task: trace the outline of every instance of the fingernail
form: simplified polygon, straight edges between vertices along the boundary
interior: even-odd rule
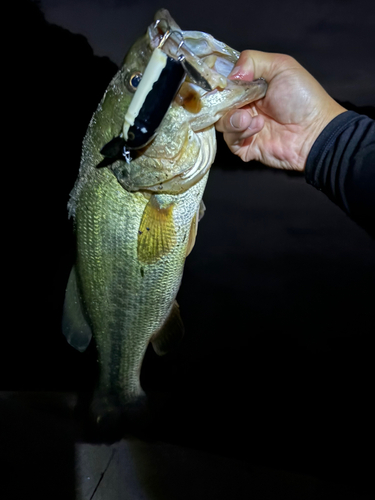
[[[241,112],[237,112],[233,114],[230,119],[230,124],[235,128],[241,128],[243,120],[242,119],[242,114]]]
[[[249,112],[252,118],[256,117],[257,115],[258,117],[258,113],[255,105],[253,103],[248,109]]]
[[[259,121],[257,117],[258,115],[257,115],[253,117],[248,127],[248,129],[253,130],[258,128],[259,126]]]
[[[253,63],[251,59],[241,58],[233,68],[229,75],[228,74],[228,79],[241,79],[252,80],[253,78]]]
[[[229,73],[228,78],[229,79],[233,78],[241,74],[241,66],[234,66],[231,72]]]

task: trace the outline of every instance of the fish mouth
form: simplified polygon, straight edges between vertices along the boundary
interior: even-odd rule
[[[147,28],[146,41],[153,54],[163,52],[168,59],[164,69],[168,69],[169,59],[185,64],[184,68],[186,75],[174,87],[167,77],[160,86],[161,77],[147,71],[153,65],[148,62],[139,87],[135,93],[134,101],[142,82],[148,82],[149,93],[146,100],[139,99],[140,111],[131,127],[142,132],[141,126],[144,116],[153,116],[154,102],[159,109],[158,116],[162,118],[157,126],[151,127],[153,134],[151,141],[140,142],[138,147],[132,147],[124,133],[111,141],[105,147],[108,151],[108,159],[111,163],[111,169],[121,185],[129,192],[144,191],[156,193],[177,194],[185,191],[202,179],[209,170],[216,154],[216,142],[214,124],[228,110],[240,107],[265,96],[267,85],[264,79],[247,82],[236,80],[232,81],[228,77],[239,57],[240,53],[206,33],[198,31],[183,31],[172,18],[167,10],[163,9],[156,13],[154,22]],[[172,89],[175,93],[168,102],[164,95]],[[172,133],[176,135],[170,144],[167,136]],[[126,119],[130,106],[123,121],[129,123]],[[152,104],[147,98],[152,95]],[[112,162],[116,159],[126,161]],[[106,152],[103,147],[102,154]]]
[[[205,93],[218,89],[225,89],[228,85],[229,80],[213,67],[218,57],[212,57],[215,43],[219,48],[219,53],[222,52],[220,44],[208,34],[197,32],[183,32],[175,22],[167,10],[163,9],[156,14],[155,22],[149,26],[147,32],[152,53],[144,71],[134,86],[135,92],[124,117],[122,132],[102,147],[101,154],[110,160],[124,157],[129,164],[131,160],[129,151],[142,149],[148,145],[156,136],[163,120],[182,85],[186,82],[194,84]],[[210,40],[209,65],[202,56],[208,54],[203,50]],[[191,47],[188,42],[189,38],[193,40],[196,47]],[[237,58],[235,53],[233,64]]]
[[[151,56],[135,88],[135,93],[125,114],[122,132],[102,147],[101,154],[110,161],[124,157],[129,164],[132,159],[129,151],[140,150],[153,141],[171,105],[176,102],[195,114],[201,110],[202,98],[208,99],[212,92],[230,90],[224,94],[230,96],[230,109],[233,105],[233,98],[241,104],[248,104],[241,99],[246,92],[237,90],[242,86],[254,87],[254,83],[233,81],[227,79],[239,56],[238,52],[206,33],[197,31],[183,31],[165,8],[156,12],[154,23],[148,27],[147,33],[151,50]],[[224,111],[223,99],[219,99],[221,106]],[[185,84],[185,92],[179,92]],[[215,120],[205,126],[213,124]]]

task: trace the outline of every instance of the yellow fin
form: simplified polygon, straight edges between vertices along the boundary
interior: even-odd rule
[[[177,345],[181,340],[184,334],[184,328],[177,301],[175,301],[171,311],[164,324],[153,336],[151,340],[154,350],[159,356],[166,354],[170,350],[177,346]]]
[[[138,259],[140,263],[149,264],[156,263],[160,258],[169,253],[176,243],[176,231],[174,226],[173,213],[174,204],[162,206],[155,195],[152,195],[144,210],[138,233]]]

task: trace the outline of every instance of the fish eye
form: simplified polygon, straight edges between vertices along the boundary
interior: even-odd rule
[[[130,91],[135,92],[142,78],[142,73],[138,71],[131,74],[130,75],[127,79],[127,86]]]

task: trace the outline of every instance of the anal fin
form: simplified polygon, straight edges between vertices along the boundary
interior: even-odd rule
[[[178,303],[175,301],[170,313],[162,327],[152,336],[151,341],[155,352],[160,356],[164,355],[169,351],[176,347],[181,340],[184,334],[184,326],[180,314]]]
[[[63,310],[62,327],[62,331],[69,344],[76,349],[81,352],[85,351],[91,340],[92,336],[92,332],[85,315],[83,306],[80,298],[78,286],[75,266],[73,266],[69,278],[66,291]]]

